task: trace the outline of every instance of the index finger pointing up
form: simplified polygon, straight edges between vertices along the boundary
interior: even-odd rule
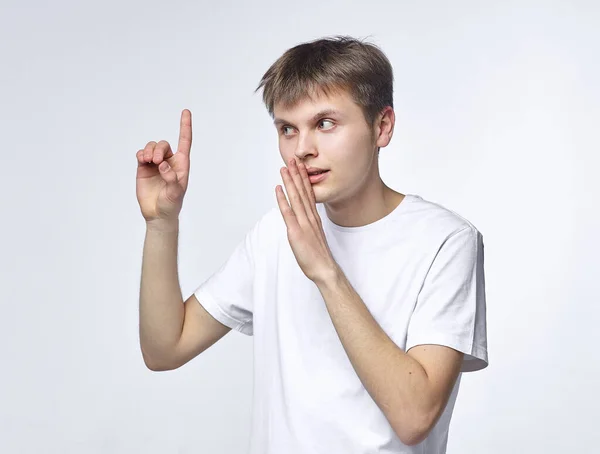
[[[187,108],[182,111],[180,126],[180,133],[179,138],[178,147],[177,151],[188,155],[189,156],[191,148],[192,138],[192,134],[191,113]]]

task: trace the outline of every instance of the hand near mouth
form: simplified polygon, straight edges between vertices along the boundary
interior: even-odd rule
[[[276,186],[276,194],[279,207],[287,227],[288,240],[297,261],[304,274],[314,282],[322,281],[328,278],[338,267],[328,246],[322,226],[321,219],[317,211],[314,192],[305,166],[301,162],[298,166],[293,158],[289,163],[289,167],[281,167],[281,173],[286,190],[291,203],[289,203],[280,184]]]

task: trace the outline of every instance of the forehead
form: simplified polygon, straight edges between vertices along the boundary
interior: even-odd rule
[[[276,124],[286,121],[294,122],[311,121],[315,115],[326,112],[333,115],[334,113],[338,116],[344,116],[349,117],[362,114],[361,108],[353,100],[348,92],[344,90],[339,90],[328,94],[322,92],[314,93],[308,96],[302,98],[292,105],[286,106],[281,103],[275,103],[273,110],[274,122]]]

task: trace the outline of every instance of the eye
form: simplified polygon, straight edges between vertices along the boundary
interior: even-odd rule
[[[319,124],[329,123],[332,126],[328,127],[324,128],[325,129],[331,129],[331,127],[333,127],[334,124],[333,121],[326,119],[322,119],[324,120],[320,120]]]
[[[290,134],[286,134],[286,130],[289,129],[293,129],[292,127],[288,126],[282,126],[281,131],[283,134],[284,135],[288,135]]]

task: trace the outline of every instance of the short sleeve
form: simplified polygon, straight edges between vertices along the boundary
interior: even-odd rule
[[[464,360],[461,371],[466,372],[480,370],[488,366],[484,261],[484,247],[482,234],[473,227],[468,226],[450,235],[440,247],[430,267],[418,296],[417,301],[408,326],[406,352],[413,346],[424,344],[435,344],[447,346],[464,353]]]
[[[254,258],[255,245],[257,238],[259,222],[257,223],[237,245],[224,264],[207,279],[199,285],[194,294],[203,307],[219,322],[246,335],[253,335],[253,304]]]

